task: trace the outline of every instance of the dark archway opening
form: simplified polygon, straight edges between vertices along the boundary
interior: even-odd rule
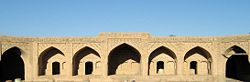
[[[24,78],[25,76],[24,67],[24,63],[21,57],[21,52],[19,48],[15,47],[14,47],[10,49],[6,51],[5,51],[1,57],[0,66],[0,81],[13,80],[16,78],[21,78],[22,80],[26,79]]]
[[[159,69],[164,69],[164,62],[162,61],[158,61],[157,64],[157,73],[159,73]]]
[[[58,62],[53,62],[52,65],[52,75],[56,75],[60,74],[60,63]]]
[[[92,74],[93,70],[93,63],[91,62],[86,62],[85,65],[85,75],[89,75]]]
[[[141,56],[139,52],[139,51],[136,50],[136,49],[129,45],[124,43],[125,44],[122,44],[119,46],[113,49],[110,53],[108,57],[108,75],[115,75],[117,70],[118,66],[124,63],[128,60],[132,60],[135,61],[135,62],[140,64],[140,60]],[[140,66],[138,66],[138,69],[140,69]]]
[[[233,56],[229,57],[226,63],[226,77],[229,78],[230,78],[243,81],[250,81],[250,65],[248,60],[248,56],[246,55],[231,55]]]
[[[197,62],[196,61],[192,61],[191,63],[190,61],[190,69],[193,69],[195,74],[197,74]]]

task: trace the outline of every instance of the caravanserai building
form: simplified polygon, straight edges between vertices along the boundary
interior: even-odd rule
[[[248,55],[250,48],[250,35],[220,36],[207,37],[177,36],[153,36],[147,33],[117,33],[101,33],[95,37],[24,37],[4,36],[0,36],[0,50],[1,54],[0,63],[0,82],[20,79],[26,82],[188,82],[192,81],[201,82],[222,82],[239,80],[244,81],[249,81],[250,77],[250,67]]]

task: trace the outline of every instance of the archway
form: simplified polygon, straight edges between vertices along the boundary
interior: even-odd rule
[[[158,67],[158,62],[161,61],[162,61],[163,65],[164,63],[163,68],[165,69],[160,69],[165,73],[161,73],[161,75],[171,75],[176,74],[176,57],[175,53],[171,50],[165,47],[162,46],[158,48],[153,51],[150,55],[148,59],[148,75],[154,75],[159,74],[158,71],[159,70]]]
[[[81,49],[77,52],[75,54],[73,57],[73,76],[78,75],[89,75],[93,74],[98,75],[97,73],[98,73],[100,74],[101,70],[100,72],[101,68],[100,65],[96,66],[98,65],[94,65],[94,63],[100,64],[101,63],[100,61],[101,59],[99,58],[101,58],[98,52],[93,49],[89,47],[85,47]],[[91,72],[89,71],[85,71],[87,70],[91,70],[89,69],[88,69],[90,65],[91,64],[87,62],[91,62],[92,64],[91,69],[92,67]]]
[[[250,81],[250,64],[248,60],[248,54],[247,56],[246,51],[241,48],[237,46],[234,46],[228,49],[226,54],[230,54],[231,55],[228,59],[226,63],[226,77],[228,78],[244,81]]]
[[[185,74],[202,75],[206,75],[211,74],[212,60],[212,58],[209,52],[203,48],[202,48],[198,46],[196,47],[195,47],[190,50],[185,54],[184,59],[184,70]]]
[[[85,75],[87,75],[92,74],[93,70],[93,63],[91,62],[86,62],[85,65]]]
[[[58,62],[53,62],[52,65],[52,75],[56,75],[60,74],[60,63]]]
[[[11,48],[4,52],[2,56],[1,55],[0,68],[0,80],[1,82],[7,80],[14,80],[16,78],[21,78],[23,80],[25,79],[24,64],[24,63],[21,57],[22,54],[20,49],[16,47],[12,47],[14,48]]]
[[[160,70],[164,70],[164,62],[162,61],[158,61],[157,64],[157,73],[161,72],[160,71]]]
[[[124,43],[117,47],[113,49],[110,53],[108,57],[108,75],[116,75],[114,74],[123,75],[137,75],[141,72],[139,71],[140,69],[140,60],[141,56],[139,52],[136,49],[129,45]]]
[[[197,74],[197,61],[191,61],[190,64],[190,69],[194,71],[194,74]]]
[[[53,62],[59,62],[59,65],[59,66],[61,66],[63,65],[60,65],[61,64],[66,63],[63,58],[64,58],[64,54],[58,49],[54,47],[50,47],[48,48],[41,53],[38,59],[38,66],[39,72],[38,70],[38,75],[54,75],[53,72]],[[60,68],[59,72],[60,70],[61,72],[63,67],[62,68],[58,67]]]

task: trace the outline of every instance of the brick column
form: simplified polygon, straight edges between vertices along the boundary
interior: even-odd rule
[[[65,52],[65,63],[66,61],[65,65],[65,69],[67,70],[64,71],[66,76],[68,77],[72,77],[73,73],[73,65],[72,60],[73,62],[73,57],[74,53],[73,52],[72,43],[66,43],[65,47],[66,45],[67,47],[67,48]]]
[[[184,66],[183,68],[184,64],[184,59],[183,59],[185,54],[183,55],[182,56],[183,53],[178,52],[180,53],[177,52],[176,56],[177,54],[177,62],[176,60],[177,68],[176,66],[177,70],[176,68],[177,72],[177,75],[182,75],[180,76],[184,75],[184,68],[183,70]]]
[[[32,81],[34,77],[33,73],[37,71],[34,71],[34,65],[38,66],[37,65],[34,61],[33,63],[33,58],[32,57],[34,56],[32,51],[33,51],[32,47],[33,49],[33,44],[29,44],[24,47],[27,47],[27,49],[23,49],[24,51],[21,55],[22,58],[24,62],[24,66],[25,80],[28,81]]]
[[[147,76],[148,74],[148,68],[146,55],[143,56],[142,54],[141,61],[141,65],[140,63],[141,68],[140,72],[141,71],[142,76]]]
[[[38,43],[32,43],[32,58],[34,59],[30,60],[33,62],[32,66],[33,64],[33,69],[30,69],[33,71],[33,75],[32,73],[34,79],[38,78],[39,70],[39,66],[38,62],[39,56],[40,55],[38,49]],[[25,68],[25,70],[26,70],[26,69]],[[26,75],[26,74],[25,73],[25,75]]]

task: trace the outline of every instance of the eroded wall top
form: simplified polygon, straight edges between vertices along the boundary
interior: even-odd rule
[[[246,41],[250,40],[250,35],[243,35],[225,36],[208,36],[210,37],[204,36],[198,36],[200,37],[194,36],[152,36],[148,33],[140,32],[103,32],[98,35],[99,36],[89,37],[28,37],[10,36],[0,36],[0,41],[3,42],[21,42],[30,43],[34,42],[43,43],[70,43],[89,42],[100,42],[104,41],[109,38],[139,38],[145,40],[149,42],[216,42],[222,42],[241,41]]]

